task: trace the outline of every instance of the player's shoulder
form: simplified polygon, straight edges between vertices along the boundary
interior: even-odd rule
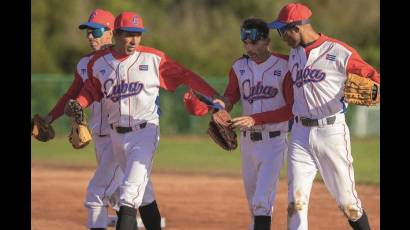
[[[94,55],[95,53],[95,51],[91,51],[93,52],[88,53],[80,58],[79,62],[77,64],[77,68],[80,69],[87,66],[87,64]]]
[[[238,65],[246,63],[249,59],[249,56],[245,54],[244,53],[241,57],[237,58],[233,61],[232,66]]]
[[[289,58],[289,56],[287,55],[276,52],[271,52],[272,56],[274,56],[279,59],[287,62]]]
[[[86,61],[87,59],[86,65],[94,65],[97,61],[98,60],[106,55],[111,54],[111,48],[106,48],[106,49],[94,51],[88,54],[85,58]]]
[[[345,49],[351,52],[356,53],[358,52],[352,47],[346,43],[335,38],[323,35],[321,36],[324,36],[324,40],[333,44],[335,44],[339,46],[340,48]]]
[[[157,56],[161,57],[165,56],[165,53],[163,51],[153,48],[154,47],[144,46],[140,45],[139,47],[138,45],[137,51],[141,52],[142,53],[152,54]]]

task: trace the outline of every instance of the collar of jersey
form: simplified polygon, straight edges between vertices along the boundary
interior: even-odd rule
[[[120,61],[122,61],[129,57],[131,55],[121,54],[119,53],[114,50],[115,49],[110,48],[111,53],[114,58]]]
[[[304,48],[306,55],[307,57],[308,55],[312,49],[313,49],[320,46],[321,44],[327,40],[327,36],[326,36],[321,33],[319,33],[320,36],[316,41],[309,45],[305,47]]]
[[[252,61],[259,66],[260,65],[267,62],[271,57],[272,56],[273,56],[271,52],[271,55],[265,60],[261,62],[258,62]]]

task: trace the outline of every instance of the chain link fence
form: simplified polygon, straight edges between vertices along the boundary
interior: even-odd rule
[[[161,128],[161,134],[172,135],[182,135],[191,134],[198,135],[205,134],[208,126],[209,119],[209,115],[201,117],[195,117],[188,114],[183,104],[183,95],[187,90],[187,86],[181,86],[173,93],[161,89],[160,96],[161,116],[160,120]],[[37,113],[41,115],[45,115],[52,109],[59,99],[66,91],[72,83],[73,76],[69,75],[60,75],[32,74],[31,79],[31,116]],[[370,108],[355,106],[349,106],[347,114],[347,120],[353,136],[379,136],[380,132],[380,111],[379,107],[374,107]],[[204,79],[219,92],[222,94],[227,84],[228,77],[223,76],[205,76]],[[62,116],[52,124],[55,127],[57,135],[68,135],[69,125],[69,120],[66,116]],[[238,102],[232,112],[232,116],[237,116],[241,115],[241,106]]]

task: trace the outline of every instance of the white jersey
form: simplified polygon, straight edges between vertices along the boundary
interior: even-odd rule
[[[353,73],[366,78],[369,78],[378,83],[379,81],[379,74],[359,56],[357,52],[351,47],[344,43],[321,34],[318,40],[307,48],[300,46],[291,50],[288,62],[294,84],[294,99],[293,114],[297,116],[319,119],[333,115],[339,112],[345,112],[348,104],[343,101],[344,91],[344,84],[349,73]]]
[[[287,65],[287,60],[281,57],[271,55],[265,62],[258,64],[253,61],[249,58],[245,57],[239,59],[233,64],[232,68],[237,78],[240,91],[240,98],[243,108],[243,115],[248,116],[259,113],[276,110],[286,105],[286,102],[284,98],[283,85],[285,76],[288,72]],[[256,130],[277,131],[275,130],[286,132],[288,131],[288,121],[276,123],[268,123],[260,125],[256,125],[252,128]]]
[[[335,114],[344,110],[347,105],[341,100],[344,94],[343,90],[343,86],[347,76],[346,69],[349,58],[352,52],[337,42],[326,41],[318,47],[311,50],[308,59],[303,47],[299,47],[291,50],[289,57],[289,68],[292,74],[292,78],[294,82],[294,98],[293,115],[319,119]]]
[[[90,112],[89,126],[94,136],[95,135],[109,135],[109,132],[108,115],[107,111],[102,108],[104,107],[100,105],[106,101],[103,99],[99,102],[95,101],[90,107],[91,111]],[[80,59],[80,60],[76,67],[77,73],[82,79],[84,83],[88,77],[87,74],[87,65],[89,61],[93,56],[93,52],[92,54],[87,55]]]
[[[162,59],[159,55],[149,52],[137,51],[123,60],[116,59],[111,52],[106,52],[100,57],[96,59],[92,66],[92,73],[99,81],[101,85],[101,92],[103,93],[109,116],[108,120],[109,124],[115,124],[119,126],[131,127],[144,122],[148,122],[158,124],[159,112],[159,89],[160,85],[159,72],[159,67]]]

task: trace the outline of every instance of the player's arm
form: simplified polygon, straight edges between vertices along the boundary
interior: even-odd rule
[[[61,97],[53,108],[48,114],[45,119],[50,125],[54,120],[55,120],[62,116],[64,112],[64,107],[66,103],[67,103],[69,99],[74,99],[78,95],[80,91],[83,86],[83,81],[80,75],[76,71],[74,78],[74,79],[71,85],[64,95]]]
[[[380,74],[370,65],[363,60],[360,56],[357,51],[350,47],[348,47],[349,49],[352,53],[348,61],[347,68],[347,74],[352,73],[363,77],[368,78],[377,83],[380,84]]]
[[[175,91],[177,87],[183,84],[202,94],[210,97],[214,97],[217,93],[210,85],[199,76],[181,65],[173,60],[169,56],[164,55],[161,60],[159,69],[160,73],[160,86],[166,90],[171,91]]]
[[[228,78],[229,76],[228,84],[225,90],[224,95],[228,103],[226,103],[225,108],[227,111],[231,111],[233,109],[233,105],[237,103],[239,101],[240,97],[240,91],[239,86],[238,79],[234,70],[231,67]]]
[[[81,90],[76,100],[81,106],[82,108],[86,108],[90,105],[95,101],[100,101],[103,97],[103,95],[101,89],[101,84],[99,80],[94,76],[94,73],[93,68],[96,61],[99,58],[108,52],[107,50],[103,50],[105,51],[98,52],[93,56],[87,64],[87,78],[84,84],[84,86]]]
[[[232,119],[233,125],[235,127],[240,126],[247,127],[251,127],[255,125],[259,125],[267,123],[277,123],[289,120],[292,116],[292,107],[294,99],[293,92],[293,84],[290,72],[288,72],[285,77],[282,86],[283,96],[285,101],[285,105],[275,110],[258,113],[254,114],[250,116],[245,116],[239,117]]]
[[[90,105],[95,101],[99,101],[102,99],[103,95],[101,91],[101,85],[98,79],[94,78],[90,78],[85,81],[84,87],[81,90],[76,99],[76,101],[80,104],[82,108],[86,108]]]

